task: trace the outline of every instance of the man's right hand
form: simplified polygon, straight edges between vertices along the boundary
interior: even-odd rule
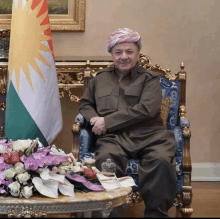
[[[96,117],[92,117],[90,120],[90,124],[93,125],[94,125],[96,121],[99,117],[97,115]]]
[[[104,117],[94,117],[90,119],[90,124],[93,125],[92,132],[94,132],[94,134],[99,135],[106,134],[107,130],[105,124]]]

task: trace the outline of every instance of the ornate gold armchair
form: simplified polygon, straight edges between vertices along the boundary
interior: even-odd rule
[[[161,110],[162,119],[165,121],[164,125],[169,129],[174,131],[176,140],[177,147],[175,159],[176,161],[177,188],[176,200],[174,204],[183,217],[190,217],[193,212],[191,205],[192,199],[191,174],[190,140],[191,135],[190,128],[190,124],[188,119],[186,116],[186,73],[183,62],[180,66],[180,71],[176,73],[172,73],[169,69],[165,70],[160,65],[156,64],[154,65],[148,56],[141,54],[139,60],[139,64],[146,68],[159,73],[163,97],[164,99],[169,99],[170,101],[163,101],[163,106]],[[84,117],[79,113],[76,117],[73,127],[73,148],[74,156],[81,161],[87,156],[94,157],[90,150],[92,142],[92,133],[84,127]],[[137,177],[138,160],[129,160],[127,166],[127,174],[133,177],[138,186],[138,175]],[[84,80],[84,90],[92,78],[95,77],[97,71],[92,70],[88,65],[82,76]],[[133,202],[140,202],[142,199],[138,188],[133,187]],[[165,112],[164,110],[168,109],[169,111]]]

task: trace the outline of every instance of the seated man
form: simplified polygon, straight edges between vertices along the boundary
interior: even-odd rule
[[[101,165],[108,157],[115,163],[117,168],[116,173],[117,177],[121,177],[125,175],[127,163],[128,159],[140,159],[138,168],[139,178],[139,186],[145,205],[144,217],[168,217],[168,211],[174,202],[176,191],[175,150],[176,144],[173,131],[168,130],[164,127],[160,116],[160,112],[162,97],[162,92],[158,75],[138,65],[139,54],[141,47],[141,37],[137,32],[127,28],[121,28],[112,33],[109,38],[107,48],[112,57],[114,63],[114,67],[109,67],[99,71],[86,90],[81,98],[79,108],[81,113],[87,121],[93,126],[92,129],[96,137],[95,157],[96,161],[96,167],[101,171]]]

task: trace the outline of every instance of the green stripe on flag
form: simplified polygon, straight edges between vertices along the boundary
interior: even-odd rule
[[[38,127],[21,101],[16,91],[12,82],[11,81],[8,91],[6,95],[6,101],[5,124],[5,136],[7,139],[11,139],[14,141],[20,139],[33,139],[39,138],[40,142],[45,146],[48,146],[48,144],[42,133]]]

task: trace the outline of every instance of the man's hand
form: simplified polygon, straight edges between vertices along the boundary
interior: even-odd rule
[[[96,117],[92,117],[90,120],[90,124],[93,125],[94,125],[96,121],[99,117],[97,115]]]
[[[99,135],[105,134],[107,130],[105,124],[104,117],[94,117],[90,119],[90,124],[93,125],[94,125],[92,129],[92,132],[94,132],[94,134]]]

